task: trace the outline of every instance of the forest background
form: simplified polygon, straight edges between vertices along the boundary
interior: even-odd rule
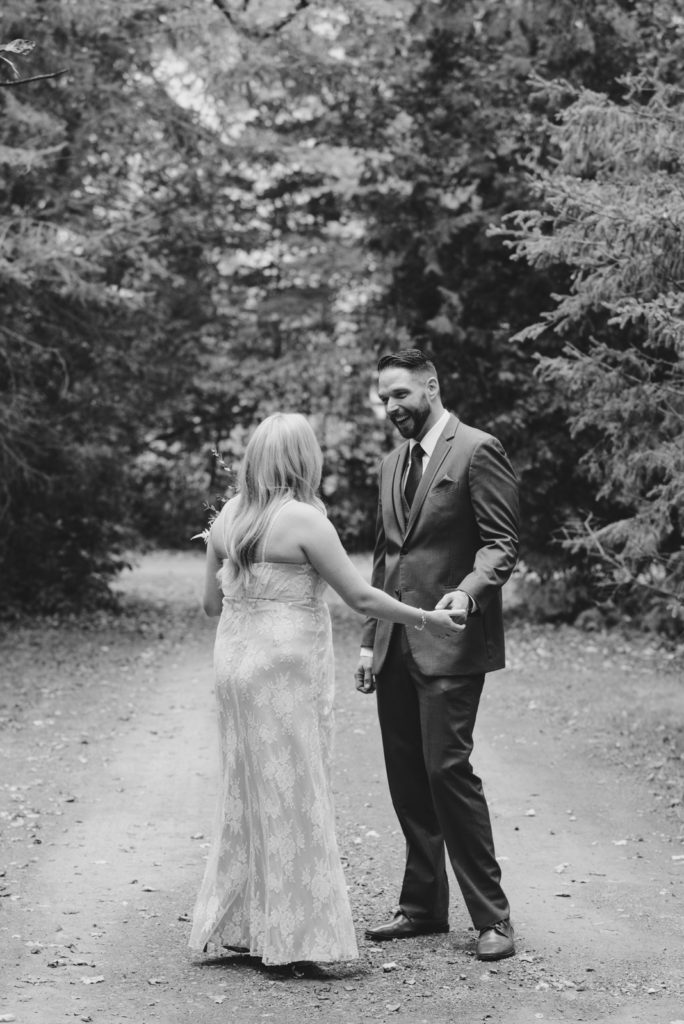
[[[212,450],[233,467],[254,424],[277,408],[309,415],[325,452],[323,495],[345,545],[354,552],[372,546],[377,460],[395,442],[374,398],[373,373],[378,354],[404,346],[422,346],[438,364],[445,403],[467,421],[500,437],[521,478],[523,528],[519,585],[528,615],[598,626],[633,619],[672,638],[684,633],[684,5],[674,0],[222,0],[5,0],[0,15],[0,604],[3,615],[61,611],[111,599],[109,585],[134,551],[145,546],[187,547],[229,482]]]

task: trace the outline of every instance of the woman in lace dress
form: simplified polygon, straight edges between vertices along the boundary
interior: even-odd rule
[[[334,679],[330,617],[322,596],[327,583],[357,612],[443,634],[459,630],[446,611],[423,611],[400,603],[367,583],[351,564],[317,494],[323,458],[312,428],[300,414],[274,414],[253,432],[240,470],[238,494],[227,503],[212,526],[208,540],[204,608],[208,615],[220,615],[214,652],[221,772],[213,840],[194,914],[190,947],[204,951],[210,946],[239,948],[261,958],[266,965],[352,960],[359,955],[335,834],[331,781]]]

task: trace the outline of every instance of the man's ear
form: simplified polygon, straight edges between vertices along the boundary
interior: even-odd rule
[[[437,378],[431,375],[426,382],[426,387],[429,395],[432,398],[436,397],[439,393],[439,386]]]

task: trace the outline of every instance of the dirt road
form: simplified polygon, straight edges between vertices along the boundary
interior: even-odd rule
[[[177,1024],[403,1021],[412,1024],[604,1021],[613,1024],[684,1024],[684,829],[682,822],[684,691],[680,663],[641,641],[511,625],[510,668],[489,678],[478,725],[476,766],[484,778],[518,937],[518,957],[489,966],[479,963],[458,892],[453,892],[450,934],[377,946],[363,941],[363,927],[384,919],[395,903],[404,852],[385,786],[373,700],[356,693],[350,680],[356,656],[356,618],[337,607],[338,687],[336,798],[340,840],[360,942],[361,961],[299,980],[239,956],[210,960],[187,952],[188,921],[206,853],[214,796],[215,744],[211,671],[213,624],[201,616],[192,597],[202,575],[200,558],[151,556],[124,583],[134,610],[119,621],[106,616],[59,626],[8,630],[0,646],[1,757],[0,850],[0,1021]]]

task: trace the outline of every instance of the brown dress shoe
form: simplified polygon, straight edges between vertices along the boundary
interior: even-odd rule
[[[412,937],[420,935],[439,933],[445,933],[449,931],[449,922],[441,922],[428,919],[416,921],[411,919],[401,910],[397,910],[394,914],[392,920],[385,924],[371,928],[366,929],[365,934],[366,938],[375,941],[385,941]]]
[[[514,936],[514,930],[509,918],[505,919],[480,931],[477,943],[477,958],[484,961],[494,961],[514,955],[515,951]]]

